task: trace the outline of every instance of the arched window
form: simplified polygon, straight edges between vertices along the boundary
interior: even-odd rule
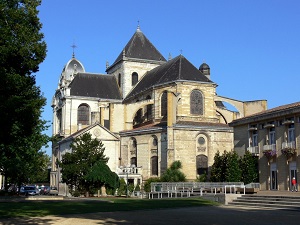
[[[158,156],[152,156],[151,159],[151,175],[158,176]]]
[[[145,116],[147,121],[150,121],[152,118],[152,110],[153,104],[150,104],[146,106],[146,112]],[[149,94],[146,98],[146,100],[152,99],[151,98],[151,97]]]
[[[167,93],[168,92],[164,91],[161,97],[161,116],[166,117],[167,115]]]
[[[137,157],[131,157],[130,161],[130,165],[135,165],[133,166],[137,167]]]
[[[156,136],[154,134],[150,140],[150,144],[149,142],[150,147],[151,157],[150,161],[151,165],[150,164],[151,170],[151,175],[154,176],[158,176],[158,140]]]
[[[141,109],[138,110],[135,115],[133,123],[134,126],[137,125],[141,124],[143,121],[142,115],[143,111],[142,107]]]
[[[118,76],[118,84],[120,88],[121,86],[121,73],[119,73]]]
[[[137,142],[135,138],[131,138],[129,144],[130,156],[131,154],[130,161],[130,165],[134,165],[137,166]]]
[[[203,98],[202,93],[198,90],[193,90],[190,96],[190,113],[193,114],[199,115],[203,115]]]
[[[89,123],[89,106],[85,104],[83,104],[78,107],[78,112],[77,116],[78,124],[84,125],[88,125]]]
[[[134,86],[138,81],[138,73],[134,72],[132,74],[132,86]]]
[[[197,174],[200,175],[207,174],[208,172],[208,157],[204,155],[197,155],[196,158],[196,162]]]

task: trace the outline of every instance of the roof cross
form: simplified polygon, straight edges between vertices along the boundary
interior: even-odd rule
[[[73,41],[73,45],[70,46],[73,48],[73,52],[72,57],[75,58],[75,48],[77,48],[77,47]]]

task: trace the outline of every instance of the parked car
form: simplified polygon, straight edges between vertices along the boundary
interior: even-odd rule
[[[58,195],[58,191],[57,187],[50,187],[49,195]]]
[[[39,195],[40,192],[39,191],[37,187],[35,186],[22,186],[20,189],[20,195],[31,196]]]
[[[50,193],[50,186],[45,186],[41,188],[40,194],[43,195],[49,195]]]

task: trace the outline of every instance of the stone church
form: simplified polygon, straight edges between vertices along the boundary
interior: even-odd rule
[[[233,149],[233,128],[228,125],[231,121],[267,109],[267,104],[265,100],[244,102],[220,96],[216,94],[217,85],[210,75],[210,67],[204,62],[197,68],[182,55],[167,60],[155,47],[138,27],[134,34],[111,65],[106,65],[106,73],[102,74],[86,72],[84,65],[74,55],[67,63],[63,69],[52,101],[53,115],[53,135],[60,136],[60,141],[52,146],[52,165],[50,186],[61,186],[61,178],[60,169],[56,163],[67,152],[71,152],[70,143],[77,137],[88,131],[95,138],[101,140],[105,147],[105,155],[109,157],[108,166],[122,178],[135,184],[139,184],[151,177],[159,177],[175,161],[180,160],[182,164],[182,171],[186,176],[187,180],[193,181],[200,175],[205,173],[209,175],[216,151],[229,151]],[[225,106],[224,101],[236,107],[237,111],[228,110]]]

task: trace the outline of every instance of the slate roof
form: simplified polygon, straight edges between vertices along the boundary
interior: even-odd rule
[[[113,65],[122,60],[123,56],[124,52],[125,53],[125,57],[130,58],[142,59],[160,61],[166,61],[166,60],[162,55],[139,29],[137,29],[137,30],[117,58],[113,64]]]
[[[71,92],[70,90],[70,95],[73,96],[94,97],[98,98],[111,99],[116,99],[120,100],[121,96],[119,88],[117,84],[116,78],[112,75],[93,74],[85,73],[78,73],[70,84]]]
[[[126,101],[138,94],[153,88],[153,86],[156,86],[164,84],[171,83],[177,81],[189,81],[200,82],[213,83],[206,76],[193,65],[183,56],[179,55],[166,63],[153,69],[145,74],[131,92],[127,96],[124,101]]]
[[[135,128],[128,130],[124,130],[119,132],[121,136],[123,136],[129,134],[133,134],[147,132],[151,132],[163,131],[161,130],[166,129],[167,125],[165,122],[159,122],[157,123],[152,123],[143,125],[136,128]]]
[[[257,113],[238,119],[235,120],[228,124],[231,126],[235,126],[239,124],[243,124],[255,121],[260,121],[273,118],[276,116],[281,116],[290,115],[296,113],[300,113],[300,102],[296,102],[294,103],[283,105],[273,108]]]
[[[227,129],[231,130],[232,128],[227,124],[217,123],[207,122],[203,122],[185,121],[178,121],[175,125],[175,127],[191,127],[207,129],[205,128],[213,129],[211,128],[222,129]]]

